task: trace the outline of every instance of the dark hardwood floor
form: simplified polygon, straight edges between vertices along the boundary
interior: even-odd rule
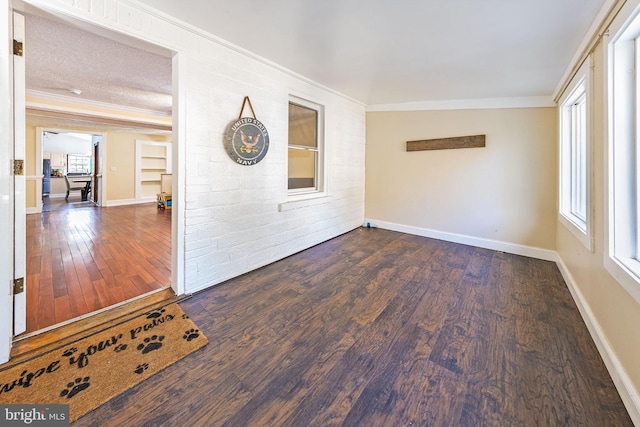
[[[632,426],[631,421],[559,272],[554,263],[383,230],[362,228],[200,293],[180,304],[210,340],[208,345],[79,419],[74,425],[83,426],[573,426]]]
[[[73,202],[70,196],[68,204],[63,198],[53,199],[46,198],[42,214],[27,215],[26,247],[27,259],[27,334],[113,305],[170,286],[171,266],[171,213],[156,209],[155,203],[104,208],[98,208],[91,202]]]

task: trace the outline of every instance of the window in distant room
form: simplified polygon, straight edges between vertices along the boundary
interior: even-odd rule
[[[291,98],[289,103],[288,144],[288,189],[291,194],[322,191],[323,169],[323,127],[324,119],[322,106],[314,103],[297,98]]]
[[[590,59],[587,58],[560,100],[560,192],[559,208],[560,220],[590,251],[592,248],[592,238],[590,206],[590,114]]]
[[[87,175],[91,173],[91,163],[92,156],[67,155],[67,174],[83,174]]]

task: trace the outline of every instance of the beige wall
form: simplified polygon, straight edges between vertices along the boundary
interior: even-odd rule
[[[33,126],[26,126],[25,135],[25,176],[36,176],[36,164],[35,160],[36,152],[36,128]]]
[[[103,170],[107,176],[108,181],[107,188],[107,201],[129,200],[135,198],[135,172],[136,140],[145,140],[161,142],[166,142],[171,141],[171,137],[156,135],[144,135],[132,133],[114,132],[107,133],[107,163]]]
[[[36,152],[36,130],[34,126],[26,126],[25,137],[25,174],[26,178],[25,189],[25,201],[27,209],[34,209],[37,205],[36,195],[37,191],[37,186],[40,185],[41,181],[35,180],[36,172],[36,164],[35,160]]]
[[[595,232],[595,252],[589,252],[561,223],[557,222],[557,250],[564,264],[573,278],[574,283],[583,299],[583,303],[593,315],[592,321],[601,328],[603,341],[610,346],[610,350],[621,364],[636,392],[640,391],[640,364],[638,360],[640,353],[640,334],[637,329],[640,324],[640,305],[631,296],[606,270],[603,264],[605,240],[605,210],[606,204],[604,192],[606,179],[604,169],[604,159],[606,143],[605,134],[605,104],[603,68],[604,64],[602,44],[592,55],[593,76],[592,93],[593,122],[592,143],[593,166],[592,203],[594,208],[593,225]]]
[[[525,109],[464,110],[395,112],[367,112],[366,190],[365,201],[365,216],[373,222],[382,221],[424,229],[553,250],[555,243],[557,161],[557,110],[553,108],[531,108]],[[406,152],[406,141],[471,135],[486,134],[486,147],[480,148]]]

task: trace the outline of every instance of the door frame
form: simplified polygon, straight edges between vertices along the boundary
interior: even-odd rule
[[[185,167],[186,148],[184,144],[186,133],[186,94],[180,89],[186,87],[186,55],[172,47],[157,40],[145,37],[126,28],[109,26],[105,19],[85,13],[61,2],[49,2],[45,0],[25,0],[13,2],[9,0],[0,0],[0,32],[11,36],[11,14],[18,5],[26,5],[63,18],[69,23],[85,29],[88,27],[123,35],[128,38],[137,39],[148,45],[155,45],[166,51],[172,51],[172,96],[173,100],[172,119],[172,169],[173,173],[172,240],[171,287],[177,296],[186,294],[184,249],[185,223],[184,195],[185,183]],[[9,360],[11,346],[13,342],[13,330],[7,325],[12,325],[14,314],[12,298],[0,290],[0,364]],[[5,161],[0,168],[0,225],[14,226],[10,208],[15,198],[9,180],[11,176]],[[9,154],[13,148],[13,102],[3,98],[0,102],[0,122],[7,133],[6,138],[0,138],[0,154],[10,158]],[[0,89],[13,92],[13,78],[6,72],[13,61],[8,43],[0,44]],[[13,254],[13,242],[0,239],[0,271],[7,272],[6,255]],[[0,272],[0,283],[7,283],[9,274]],[[107,159],[103,151],[103,163]],[[103,186],[103,194],[106,194],[106,186]]]
[[[0,239],[0,326],[0,362],[8,360],[10,351],[13,333],[13,300],[8,289],[13,279],[13,239]],[[0,165],[0,227],[6,230],[13,230],[13,199],[12,175],[9,161],[2,161]],[[13,104],[9,96],[0,97],[0,159],[11,159],[13,148]],[[0,93],[13,93],[13,80],[10,71],[13,67],[13,62],[10,44],[6,42],[0,44]],[[12,11],[7,0],[0,0],[0,33],[12,38]]]
[[[11,98],[13,102],[13,155],[11,159],[23,160],[22,173],[13,172],[13,244],[14,248],[13,255],[13,280],[20,279],[24,282],[21,290],[16,291],[15,286],[9,286],[13,297],[13,334],[17,335],[26,331],[27,282],[28,278],[26,274],[26,173],[27,166],[26,149],[26,73],[25,58],[22,53],[16,56],[15,47],[12,57],[13,88]],[[23,49],[27,49],[26,41],[25,16],[12,10],[12,25],[13,39],[23,43]]]
[[[98,170],[94,170],[94,177],[101,180],[100,185],[103,185],[107,177],[102,175],[103,162],[107,136],[105,132],[99,131],[94,132],[85,130],[68,129],[48,127],[36,127],[36,144],[35,148],[36,176],[43,177],[42,163],[43,159],[43,145],[42,140],[43,136],[43,132],[70,133],[78,133],[94,135],[99,135],[101,140],[98,146],[99,155],[98,164]],[[42,203],[37,203],[43,199],[41,178],[36,185],[36,206],[33,211],[29,211],[26,213],[42,214]],[[105,201],[103,198],[106,193],[101,190],[101,197],[96,203],[97,206],[104,206]],[[97,194],[97,190],[98,186],[94,182],[94,188],[92,191],[92,200]],[[94,168],[95,166],[95,158],[94,160]]]

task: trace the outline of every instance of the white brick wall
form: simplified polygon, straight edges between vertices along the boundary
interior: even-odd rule
[[[277,260],[348,231],[362,224],[364,217],[364,179],[365,115],[364,106],[203,33],[199,33],[134,1],[114,0],[26,0],[30,4],[68,15],[167,47],[179,53],[179,60],[184,62],[179,89],[184,95],[186,116],[180,120],[185,140],[176,141],[184,146],[184,170],[183,207],[175,202],[181,199],[174,196],[174,215],[183,215],[184,221],[179,223],[179,239],[184,239],[184,272],[185,292],[197,291]],[[287,120],[289,95],[297,95],[325,106],[327,191],[324,198],[287,203]],[[269,152],[263,161],[253,167],[234,164],[226,153],[223,143],[226,126],[238,117],[243,98],[249,95],[258,119],[268,128],[270,139]],[[251,115],[248,107],[243,115]]]

